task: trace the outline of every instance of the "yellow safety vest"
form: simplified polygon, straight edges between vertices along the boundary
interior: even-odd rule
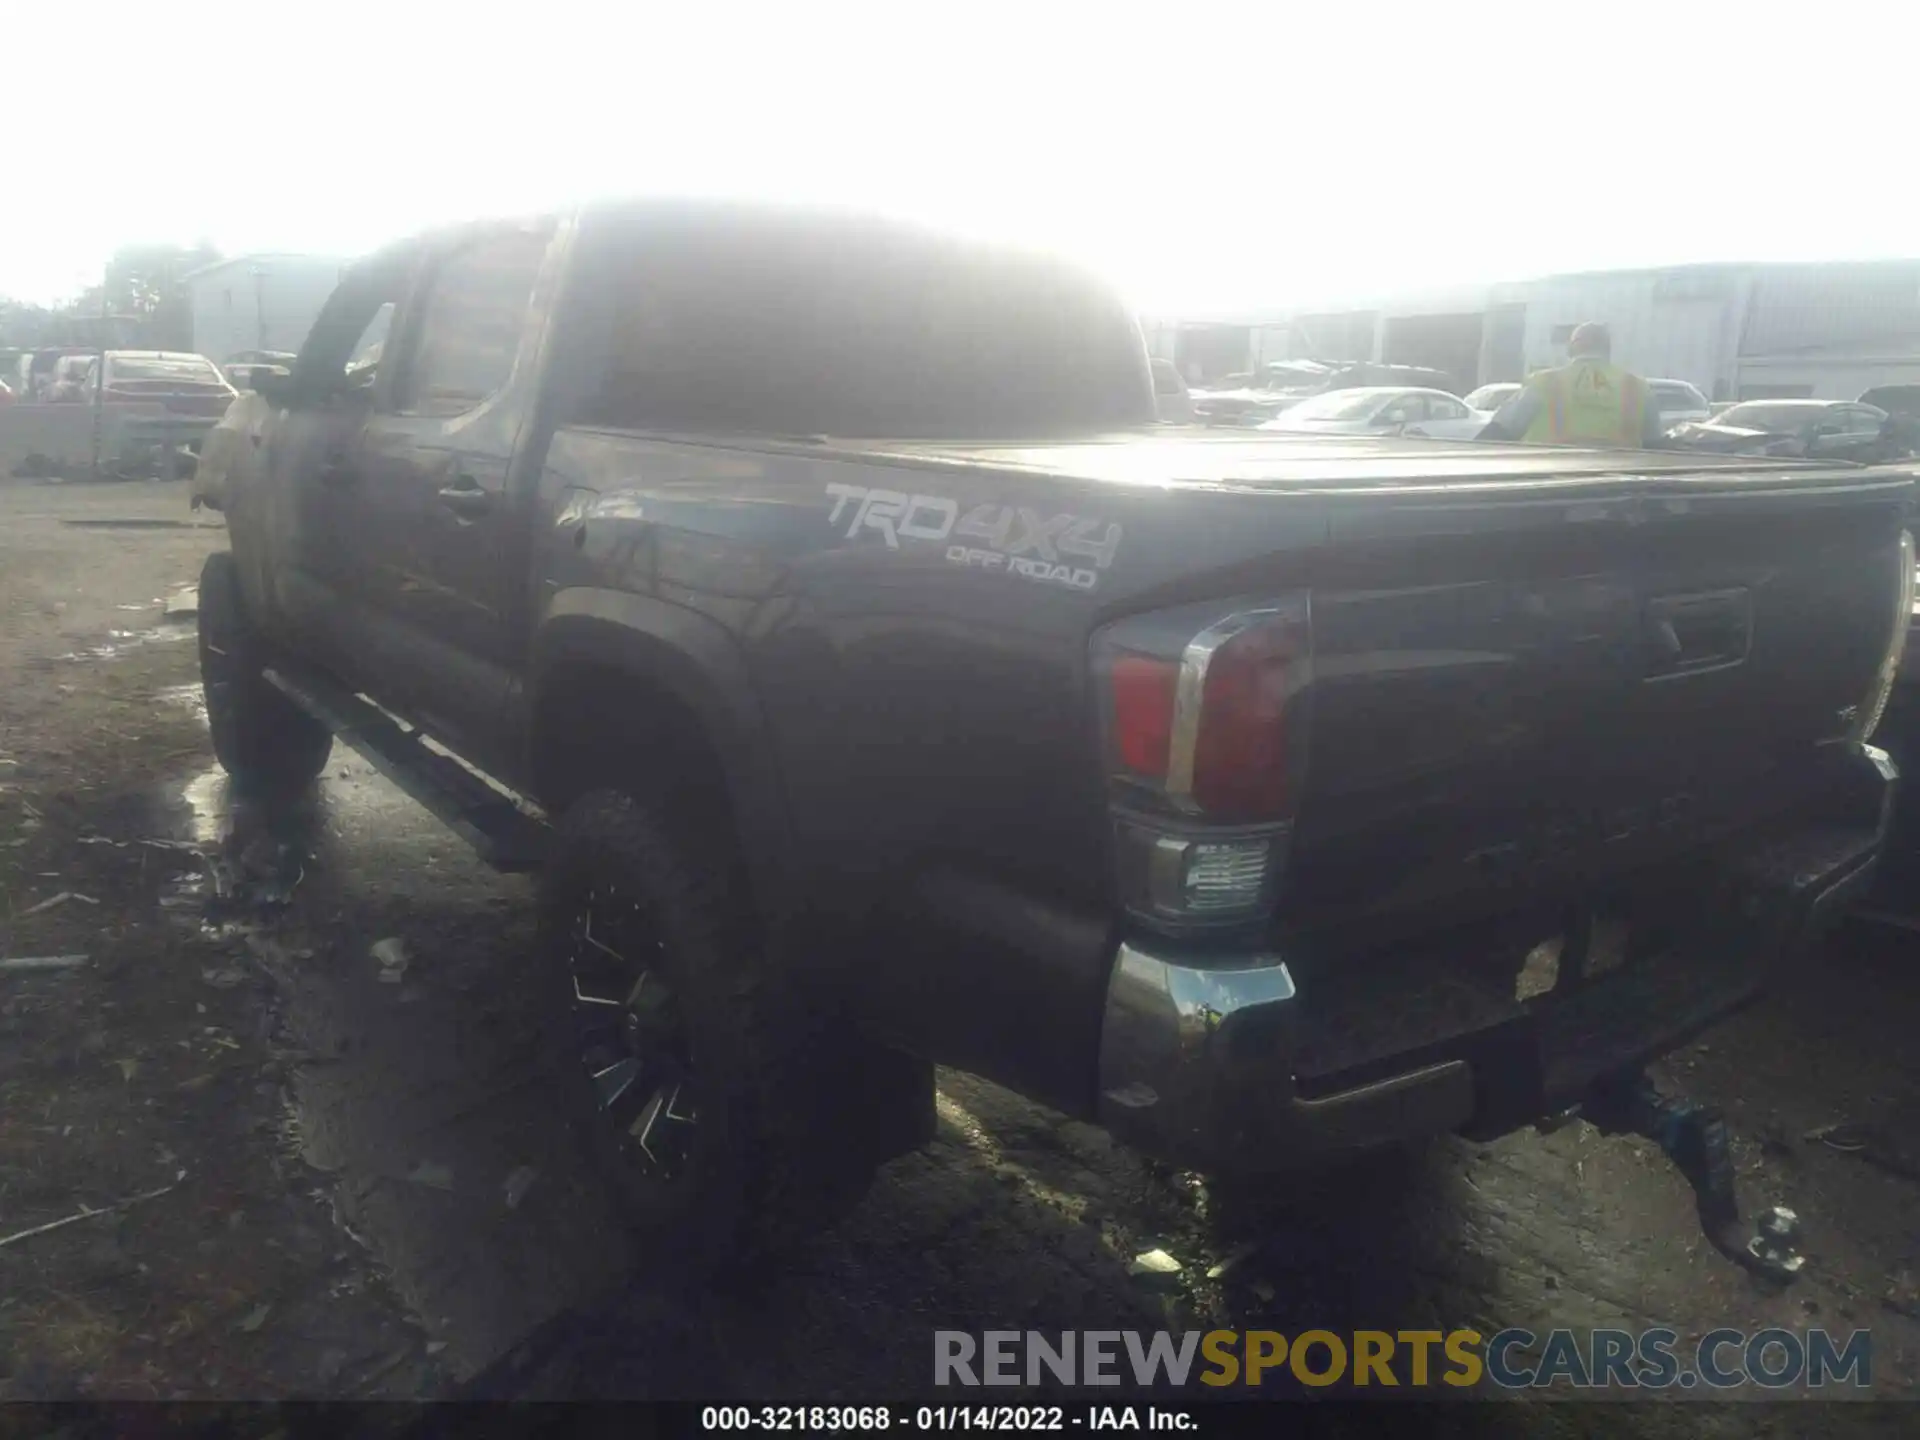
[[[1542,405],[1521,438],[1525,443],[1638,447],[1643,443],[1645,409],[1649,398],[1645,380],[1619,367],[1593,359],[1580,359],[1556,369],[1539,372],[1525,382],[1527,388],[1539,395]]]

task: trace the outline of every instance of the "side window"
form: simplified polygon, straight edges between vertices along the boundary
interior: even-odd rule
[[[1874,410],[1864,407],[1850,407],[1842,413],[1845,433],[1870,436],[1878,434],[1882,427],[1881,415]]]
[[[1428,417],[1425,399],[1419,396],[1399,396],[1384,408],[1379,417],[1379,423],[1391,425],[1415,423]]]
[[[382,304],[360,335],[345,365],[348,375],[357,381],[369,382],[382,357],[387,336],[396,307],[392,300]]]
[[[1431,395],[1427,400],[1430,418],[1437,420],[1458,420],[1467,418],[1468,412],[1467,407],[1460,401]]]
[[[396,393],[396,407],[402,414],[450,416],[473,410],[502,388],[510,377],[537,278],[547,249],[549,230],[491,234],[451,253],[438,265],[428,285],[411,357]]]

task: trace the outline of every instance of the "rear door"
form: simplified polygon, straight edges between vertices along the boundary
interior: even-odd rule
[[[1387,433],[1400,433],[1408,427],[1418,427],[1427,417],[1427,406],[1423,396],[1414,393],[1394,396],[1376,411],[1368,427],[1372,430]]]
[[[1435,394],[1427,396],[1428,418],[1419,428],[1427,434],[1444,438],[1475,438],[1486,423],[1462,401],[1446,396]]]
[[[435,253],[384,351],[375,402],[351,456],[352,480],[335,512],[352,581],[342,613],[370,691],[449,741],[484,752],[510,681],[526,601],[525,520],[509,489],[510,468],[528,416],[553,279],[549,255],[558,224],[546,219],[473,228]]]

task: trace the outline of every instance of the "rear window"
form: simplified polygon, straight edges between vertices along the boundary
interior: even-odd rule
[[[1302,401],[1285,412],[1285,418],[1290,421],[1339,421],[1365,418],[1388,401],[1400,397],[1384,394],[1376,390],[1367,389],[1358,391],[1335,392]]]
[[[1768,431],[1795,432],[1825,417],[1828,407],[1793,403],[1754,402],[1736,405],[1717,416],[1717,422],[1730,427]]]
[[[1152,423],[1156,414],[1144,343],[1130,311],[1105,291],[1057,262],[1007,254],[915,232],[817,216],[771,220],[762,215],[605,216],[578,273],[582,325],[602,324],[606,361],[583,380],[578,422],[612,427],[717,433],[910,439],[1008,438],[1092,432]]]
[[[222,380],[217,370],[209,360],[187,357],[115,357],[109,362],[112,381],[166,381],[201,384],[221,384]]]

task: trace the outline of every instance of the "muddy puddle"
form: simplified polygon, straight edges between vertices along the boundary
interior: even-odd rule
[[[88,662],[111,661],[147,646],[196,640],[197,635],[198,587],[180,587],[164,597],[157,597],[148,604],[122,604],[115,607],[118,611],[153,615],[156,621],[151,627],[140,629],[117,627],[108,630],[104,639],[81,650],[69,651],[54,657],[58,662]]]
[[[239,796],[212,765],[169,786],[140,831],[105,842],[146,846],[164,916],[207,941],[204,981],[257,997],[276,1054],[289,1058],[278,1139],[310,1174],[344,1235],[370,1260],[421,1326],[445,1381],[493,1383],[530,1346],[573,1356],[533,1388],[549,1394],[802,1396],[918,1389],[931,1327],[982,1329],[1261,1325],[1279,1328],[1601,1323],[1781,1325],[1872,1303],[1851,1275],[1881,1275],[1899,1243],[1884,1230],[1911,1192],[1835,1223],[1845,1202],[1827,1185],[1868,1183],[1827,1152],[1782,1159],[1753,1142],[1764,1117],[1751,1111],[1736,1138],[1748,1197],[1801,1205],[1816,1236],[1818,1268],[1791,1291],[1765,1291],[1703,1250],[1687,1186],[1651,1149],[1575,1126],[1478,1148],[1448,1141],[1366,1182],[1320,1178],[1263,1198],[1212,1192],[1130,1154],[1100,1134],[970,1077],[943,1074],[940,1135],[928,1149],[894,1162],[847,1224],[769,1265],[751,1287],[664,1298],[646,1284],[648,1264],[555,1119],[561,1111],[524,1016],[533,946],[529,885],[494,873],[356,756],[338,751],[310,800],[271,809]],[[1155,1249],[1179,1258],[1183,1276],[1159,1289],[1128,1273],[1132,1259]],[[1714,1054],[1757,1054],[1737,1029],[1715,1035]],[[1758,1093],[1771,1068],[1741,1062],[1740,1090]],[[1900,1366],[1903,1340],[1887,1335],[1888,1365]],[[182,686],[165,703],[194,705]]]
[[[140,844],[162,872],[157,902],[166,921],[215,945],[223,958],[206,963],[207,984],[258,988],[275,1048],[296,1059],[287,1084],[284,1140],[319,1177],[342,1229],[364,1247],[423,1325],[443,1362],[457,1372],[478,1368],[552,1314],[596,1292],[629,1263],[618,1224],[553,1122],[557,1106],[524,1022],[513,973],[526,959],[531,937],[527,887],[495,875],[356,757],[341,750],[309,799],[267,806],[237,792],[217,765],[167,787],[146,836],[99,843]],[[192,706],[198,698],[181,686],[168,702]]]

